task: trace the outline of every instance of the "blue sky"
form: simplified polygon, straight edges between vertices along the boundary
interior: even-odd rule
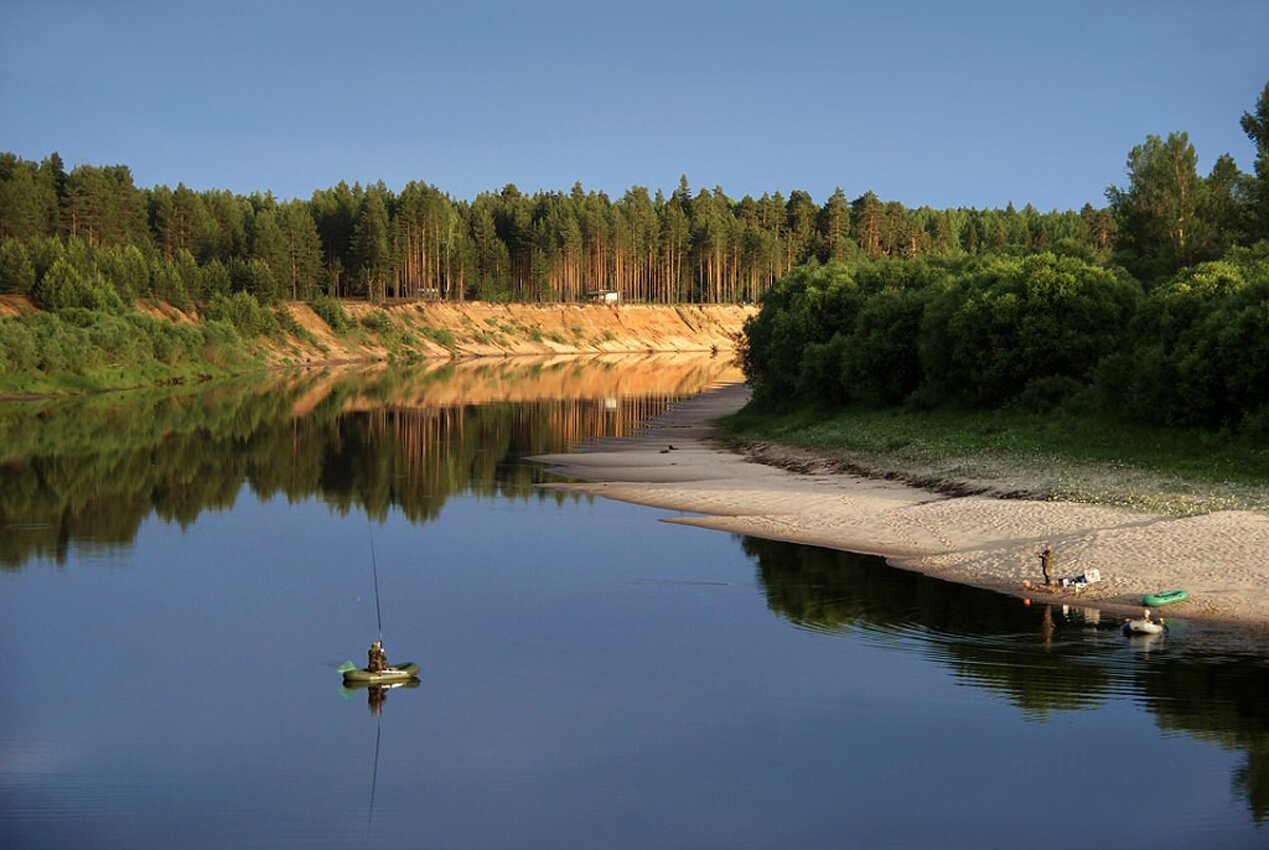
[[[1103,204],[1106,185],[1123,183],[1126,154],[1149,134],[1188,131],[1204,172],[1225,151],[1250,172],[1254,153],[1238,122],[1269,79],[1269,4],[1262,0],[997,2],[561,3],[106,2],[0,0],[0,148],[37,161],[56,149],[68,164],[127,164],[142,187],[163,184],[304,197],[341,179],[400,186],[420,179],[463,199],[512,181],[523,191],[567,189],[575,182],[619,196],[631,184],[670,190],[685,172],[693,188],[721,185],[732,197],[802,187],[820,202],[838,185],[852,198],[867,190],[912,206],[999,206],[1031,202],[1043,210]]]

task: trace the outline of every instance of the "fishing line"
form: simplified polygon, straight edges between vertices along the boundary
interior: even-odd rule
[[[380,602],[379,585],[377,575],[377,567],[373,536],[373,529],[368,511],[367,513],[368,532],[370,543],[370,549],[372,564],[372,572],[374,584],[377,620],[378,626],[380,643],[383,639],[383,633]]]
[[[373,818],[377,786],[377,776],[380,752],[381,726],[380,718],[376,718],[376,739],[371,791],[367,822],[367,839],[369,839]]]

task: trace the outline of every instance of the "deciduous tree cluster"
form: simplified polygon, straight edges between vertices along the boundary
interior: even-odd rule
[[[1059,409],[1123,413],[1156,424],[1230,428],[1269,435],[1269,242],[1253,248],[1233,248],[1225,258],[1189,267],[1147,292],[1128,274],[1076,257],[1052,253],[946,261],[868,261],[804,265],[780,281],[765,298],[762,311],[747,323],[743,362],[759,407],[778,408],[810,404],[833,407],[855,402],[926,407],[948,404],[988,408],[1013,405],[1039,413]]]

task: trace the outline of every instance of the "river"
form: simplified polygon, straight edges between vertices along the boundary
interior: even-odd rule
[[[877,559],[660,523],[667,512],[536,488],[550,476],[528,458],[602,436],[621,436],[674,402],[739,375],[719,358],[654,355],[289,372],[189,387],[0,405],[0,846],[20,848],[622,848],[1057,847],[1106,842],[1233,848],[1269,846],[1269,651],[1181,621],[1163,639],[1129,640],[1093,610],[1039,606],[889,568]],[[343,689],[337,667],[347,659],[360,664],[380,628],[391,659],[421,664],[418,685],[377,692]]]

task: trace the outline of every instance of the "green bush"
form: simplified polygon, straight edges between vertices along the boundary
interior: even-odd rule
[[[980,406],[997,406],[1017,396],[1030,379],[1051,376],[1069,377],[1081,382],[1089,380],[1101,359],[1121,348],[1125,328],[1141,297],[1140,285],[1076,258],[1044,253],[1021,258],[997,258],[958,278],[932,301],[923,318],[920,344],[924,379],[946,395]]]
[[[35,302],[46,309],[57,310],[74,307],[118,311],[124,306],[116,293],[102,282],[95,270],[87,275],[65,256],[56,260],[35,284],[31,295]]]
[[[456,339],[453,333],[446,329],[437,329],[429,327],[424,327],[419,330],[424,336],[448,348],[453,348],[456,344]],[[479,339],[483,334],[476,334]]]
[[[850,392],[844,381],[847,338],[838,332],[827,343],[808,342],[803,350],[795,391],[799,398],[817,405],[839,406],[851,400]]]
[[[237,291],[232,296],[214,295],[204,311],[204,316],[207,320],[224,322],[236,329],[241,336],[249,338],[277,331],[276,319],[263,309],[253,294],[245,291]]]
[[[900,404],[919,388],[923,375],[919,348],[917,342],[926,305],[932,294],[933,288],[913,290],[886,289],[870,297],[859,310],[854,330],[846,340],[843,355],[843,373],[841,379],[853,397],[875,403],[889,405]]]
[[[244,359],[243,345],[241,337],[233,324],[227,321],[218,319],[209,319],[201,324],[202,335],[201,358],[213,366],[222,367],[232,366]]]
[[[396,329],[391,319],[383,309],[379,308],[374,308],[361,317],[360,321],[363,327],[371,331],[382,334]]]
[[[0,373],[16,373],[35,369],[39,361],[39,344],[36,335],[21,318],[16,317],[0,318]]]
[[[800,388],[809,389],[824,371],[826,352],[816,347],[830,342],[834,335],[848,336],[854,329],[856,316],[864,301],[864,294],[856,282],[851,269],[834,261],[822,266],[814,261],[792,271],[769,290],[763,301],[763,309],[745,323],[746,343],[741,352],[743,369],[754,388],[755,399],[762,405],[780,406],[794,400]]]
[[[770,289],[758,314],[747,322],[740,354],[758,408],[776,410],[793,405],[842,405],[856,400],[923,409],[954,405],[994,408],[1010,406],[1035,414],[1059,410],[1120,414],[1148,422],[1260,433],[1265,421],[1264,393],[1269,384],[1269,244],[1231,250],[1222,260],[1188,268],[1147,294],[1122,272],[1091,263],[1078,252],[1002,255],[943,262],[858,261],[849,266],[811,264],[794,270]]]
[[[1246,417],[1253,415],[1269,383],[1269,245],[1255,250],[1236,249],[1223,259],[1188,268],[1149,293],[1129,326],[1124,353],[1103,365],[1098,380],[1108,396],[1139,419],[1160,424],[1237,427]]]
[[[1034,413],[1047,413],[1062,409],[1069,409],[1075,405],[1081,394],[1087,391],[1087,386],[1069,376],[1045,376],[1031,379],[1017,397],[1017,408],[1025,412]]]
[[[315,313],[336,333],[344,333],[349,329],[350,323],[347,315],[338,299],[327,295],[317,296],[310,304]]]

